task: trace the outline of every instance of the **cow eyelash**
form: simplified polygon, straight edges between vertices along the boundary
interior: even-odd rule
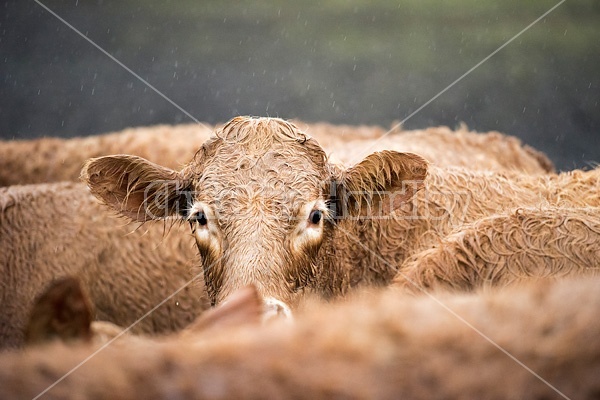
[[[337,213],[337,202],[335,198],[331,198],[326,200],[325,201],[326,211],[324,214],[324,216],[327,221],[334,222],[336,221]]]
[[[313,208],[309,214],[307,220],[308,224],[313,226],[317,226],[325,222],[331,222],[331,223],[335,222],[334,214],[335,208],[330,207],[329,203],[325,200],[323,208],[323,202],[322,205],[318,207]]]

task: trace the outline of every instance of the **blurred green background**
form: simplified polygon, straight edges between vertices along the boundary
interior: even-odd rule
[[[407,129],[439,125],[457,126],[461,122],[478,131],[497,130],[520,137],[524,141],[546,152],[561,170],[589,166],[600,159],[600,0],[568,0],[412,117],[413,112],[559,2],[555,1],[478,0],[434,1],[430,0],[388,1],[192,1],[96,0],[40,1],[199,120],[214,123],[242,114],[353,124],[376,124],[386,126],[403,119]],[[0,2],[0,134],[3,139],[85,135],[150,124],[191,122],[191,119],[82,38],[34,1],[22,0]]]

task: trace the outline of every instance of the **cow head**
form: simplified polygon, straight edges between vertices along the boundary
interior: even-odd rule
[[[238,288],[251,284],[255,285],[271,311],[287,313],[297,302],[304,290],[311,287],[324,263],[323,258],[332,257],[333,233],[339,220],[363,214],[377,204],[388,204],[378,208],[386,212],[415,193],[403,187],[406,181],[423,181],[428,167],[423,159],[412,154],[385,152],[372,154],[358,164],[346,170],[328,163],[326,154],[319,145],[292,124],[280,119],[239,117],[230,121],[199,149],[192,161],[179,172],[162,167],[135,156],[118,155],[97,158],[86,162],[81,177],[100,200],[135,221],[175,218],[189,222],[201,257],[208,296],[215,305]],[[390,202],[381,202],[387,195],[382,193],[402,193]]]

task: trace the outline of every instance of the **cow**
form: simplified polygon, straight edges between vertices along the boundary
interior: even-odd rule
[[[509,209],[530,204],[543,204],[579,206],[598,201],[600,170],[536,176],[514,172],[483,171],[432,167],[419,155],[386,150],[370,154],[351,167],[330,163],[322,147],[293,124],[278,118],[236,117],[221,128],[197,152],[192,161],[179,171],[157,165],[139,157],[128,155],[112,155],[89,160],[84,166],[81,176],[93,194],[109,207],[134,221],[167,220],[189,223],[198,248],[208,297],[215,306],[236,289],[253,283],[270,308],[283,315],[289,315],[306,293],[317,293],[326,298],[336,297],[359,285],[385,285],[391,281],[403,260],[434,242],[462,224]]]
[[[298,121],[297,125],[321,144],[331,159],[346,163],[352,162],[366,149],[373,151],[384,149],[416,153],[440,167],[459,166],[480,170],[515,171],[532,174],[544,174],[555,171],[552,162],[541,152],[521,143],[520,139],[497,132],[481,133],[470,131],[463,125],[454,131],[446,127],[437,127],[408,131],[393,129],[389,131],[377,126],[354,126],[319,123],[308,124]],[[120,152],[139,156],[169,168],[178,168],[192,157],[196,149],[208,139],[214,127],[204,124],[180,124],[130,128],[121,131],[83,137],[0,141],[0,185],[43,183],[63,181],[77,181],[82,166],[86,159]]]
[[[186,227],[177,226],[169,227],[159,223],[151,225],[129,224],[97,201],[83,183],[59,183],[17,186],[0,188],[0,316],[0,348],[19,347],[24,344],[27,321],[35,300],[51,281],[68,275],[78,278],[95,309],[91,319],[108,321],[124,327],[134,325],[131,332],[155,334],[179,331],[210,307],[203,288],[202,276],[195,278],[191,271],[198,261],[194,241]]]
[[[120,346],[118,341],[98,352],[95,345],[56,343],[0,354],[0,398],[116,398],[271,399],[289,398],[300,399],[359,398],[461,399],[554,398],[596,399],[600,390],[600,320],[597,315],[600,304],[600,277],[531,282],[515,287],[456,294],[442,293],[414,296],[391,289],[357,293],[348,301],[332,304],[317,303],[298,313],[294,325],[278,321],[267,326],[254,324],[187,336],[173,335],[159,342],[146,339]]]
[[[143,338],[149,340],[153,340],[153,336],[129,334],[130,326],[125,329],[111,322],[92,320],[95,312],[92,298],[76,276],[67,275],[50,282],[34,302],[25,330],[25,342],[27,346],[41,346],[58,340],[68,344],[83,342],[92,343],[96,345],[112,344],[115,340],[120,339],[119,344],[123,344]],[[182,330],[171,335],[184,338],[200,333],[217,332],[237,326],[257,324],[262,316],[262,300],[253,286],[248,286],[237,291],[220,306],[201,314]],[[154,340],[162,340],[161,336]]]
[[[431,247],[416,253],[404,261],[393,281],[393,285],[415,292],[445,288],[462,292],[475,290],[483,287],[511,285],[520,281],[543,277],[557,278],[570,275],[600,274],[600,208],[537,207],[533,208],[519,208],[514,211],[486,217],[461,227],[442,239]]]

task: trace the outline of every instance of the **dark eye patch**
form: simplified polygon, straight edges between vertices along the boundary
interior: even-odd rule
[[[317,209],[318,210],[312,210],[309,216],[309,221],[313,224],[318,225],[322,219],[323,216],[322,211]]]
[[[199,211],[197,212],[191,216],[190,221],[196,222],[197,223],[201,226],[206,226],[208,222],[208,221],[204,212],[203,211]]]

